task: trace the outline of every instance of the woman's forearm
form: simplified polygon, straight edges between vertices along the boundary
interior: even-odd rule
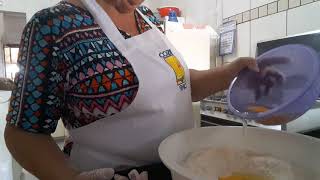
[[[226,68],[224,67],[220,67],[214,69],[202,71],[192,70],[190,70],[191,75],[191,79],[192,99],[195,102],[201,100],[210,95],[223,90],[227,89],[229,85],[234,77],[234,75],[230,73],[226,73]]]
[[[223,90],[227,89],[232,81],[238,74],[241,70],[247,67],[254,70],[258,71],[258,69],[254,59],[252,58],[239,58],[231,64],[213,69],[203,71],[191,70],[190,69],[191,82],[192,100],[195,102],[201,100],[206,97],[213,94]]]
[[[64,155],[50,135],[45,135],[35,134],[29,133],[12,126],[7,125],[5,132],[5,139],[7,146],[9,150],[13,156],[22,167],[30,172],[37,177],[42,180],[72,180],[76,176],[76,172],[68,165]]]

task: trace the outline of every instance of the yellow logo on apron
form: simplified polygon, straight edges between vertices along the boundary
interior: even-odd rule
[[[181,64],[179,60],[175,57],[170,49],[160,53],[159,56],[165,60],[168,65],[172,68],[176,76],[176,80],[178,87],[182,90],[186,89],[187,85],[186,87],[185,72],[184,68]]]

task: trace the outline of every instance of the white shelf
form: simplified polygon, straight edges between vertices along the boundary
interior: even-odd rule
[[[202,111],[201,109],[201,114],[204,115],[213,117],[221,119],[235,122],[240,123],[242,123],[242,120],[239,118],[232,115],[227,114],[220,112]],[[266,126],[256,123],[253,121],[249,121],[248,124],[249,125],[257,127],[266,128],[268,129],[281,130],[281,125],[275,126]]]

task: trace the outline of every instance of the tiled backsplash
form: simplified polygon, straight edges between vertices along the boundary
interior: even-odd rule
[[[289,1],[287,0],[281,0],[277,1],[278,6],[277,4],[278,8],[278,12],[281,12],[287,10],[289,7]]]
[[[305,4],[307,0],[301,0],[301,6],[289,9],[289,0],[281,0],[277,1],[267,0],[250,0],[253,2],[257,2],[250,5],[246,4],[246,7],[241,7],[242,13],[238,14],[239,10],[234,11],[233,13],[229,11],[228,15],[235,19],[240,19],[242,14],[242,21],[238,20],[235,48],[235,52],[233,54],[227,55],[222,58],[217,58],[217,64],[230,63],[238,57],[256,57],[256,46],[258,42],[282,38],[312,31],[320,30],[320,13],[319,14],[320,6],[320,1],[307,1],[312,3]],[[229,8],[232,2],[223,5],[224,10]],[[237,1],[233,0],[236,6],[242,6]],[[254,9],[249,10],[250,7],[254,7]],[[244,2],[249,0],[240,0]],[[268,4],[264,6],[263,2]],[[236,17],[232,14],[237,14]]]
[[[301,5],[301,0],[289,0],[289,8],[293,8],[298,7]]]
[[[251,13],[250,12],[251,16],[249,19],[249,20],[253,20],[258,18],[259,16],[259,8],[254,8],[256,9],[253,9],[250,11]],[[230,18],[229,19],[230,21]]]
[[[319,22],[320,14],[320,1],[315,2],[317,3],[313,3],[302,6],[289,10],[287,18],[287,36],[290,36],[303,33],[305,32],[312,31],[320,30],[320,20]]]
[[[245,11],[230,17],[224,18],[223,22],[227,22],[232,20],[236,20],[238,25],[239,24],[267,16],[291,9],[306,5],[307,4],[315,2],[320,0],[279,0],[257,7],[253,8],[248,11]]]
[[[274,14],[278,12],[278,2],[274,2],[272,3],[268,4],[270,5],[266,5],[268,6],[268,10],[266,11],[268,11],[268,15]]]
[[[313,2],[315,0],[301,0],[301,5],[307,4]]]

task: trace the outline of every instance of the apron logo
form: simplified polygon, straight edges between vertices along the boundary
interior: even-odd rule
[[[170,49],[165,51],[164,51],[159,54],[159,56],[165,60],[168,65],[172,68],[175,74],[176,78],[176,80],[177,84],[181,91],[187,88],[185,77],[185,71],[179,60],[175,57]]]

